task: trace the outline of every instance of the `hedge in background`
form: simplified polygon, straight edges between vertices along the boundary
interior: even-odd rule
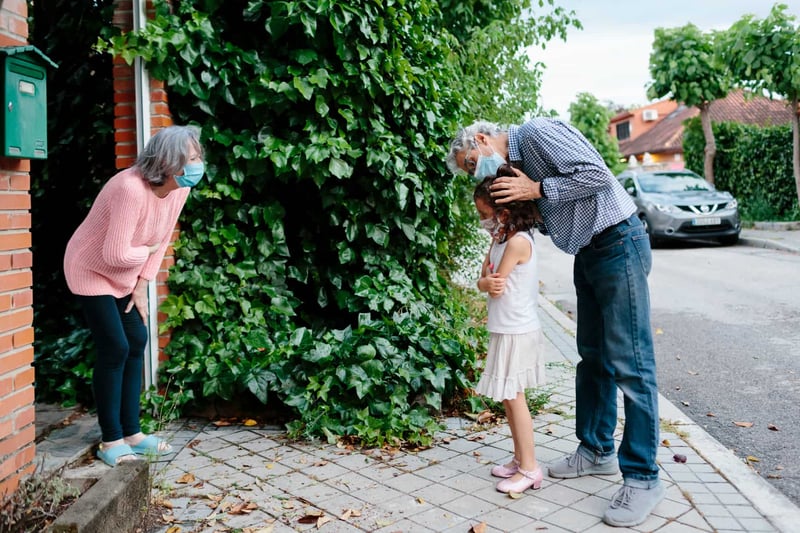
[[[769,127],[761,127],[730,122],[712,124],[717,145],[717,152],[714,164],[716,188],[731,192],[739,202],[743,218],[750,220],[800,220],[800,209],[798,205],[792,167],[792,133],[790,125]],[[683,140],[684,154],[687,167],[702,174],[704,142],[699,120],[695,118],[687,122]]]

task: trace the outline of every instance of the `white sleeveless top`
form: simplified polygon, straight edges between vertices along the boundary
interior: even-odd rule
[[[541,328],[537,312],[538,305],[537,300],[539,291],[537,258],[534,251],[532,235],[528,232],[518,232],[511,239],[523,238],[527,240],[531,247],[531,258],[525,263],[516,265],[508,276],[504,293],[498,297],[488,296],[488,315],[487,328],[490,333],[513,334],[529,333]],[[496,271],[500,264],[508,242],[501,243],[493,242],[489,255],[490,261]]]

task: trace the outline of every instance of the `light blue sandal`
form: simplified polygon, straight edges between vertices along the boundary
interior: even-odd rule
[[[173,451],[171,446],[163,440],[153,435],[148,435],[137,444],[130,446],[133,452],[139,455],[154,456],[168,455]]]
[[[105,448],[105,450],[101,444],[96,453],[97,457],[109,466],[114,467],[120,463],[119,458],[130,455],[135,457],[133,449],[126,444],[121,444]]]

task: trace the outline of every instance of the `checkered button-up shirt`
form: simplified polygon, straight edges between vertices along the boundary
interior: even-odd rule
[[[574,255],[587,245],[595,234],[630,217],[636,210],[634,203],[610,171],[598,152],[578,130],[561,120],[546,118],[534,118],[519,126],[510,126],[508,131],[509,149],[509,161],[535,181],[542,181],[545,198],[537,200],[546,230],[555,245],[567,253]]]

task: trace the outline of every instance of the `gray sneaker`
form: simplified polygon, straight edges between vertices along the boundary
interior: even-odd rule
[[[549,476],[556,478],[575,478],[590,475],[613,475],[619,472],[617,457],[614,457],[603,463],[597,464],[585,458],[577,452],[563,457],[557,461],[549,465]]]
[[[613,498],[603,517],[603,521],[609,525],[619,527],[631,527],[643,523],[665,495],[665,486],[660,482],[654,487],[647,489],[623,485]]]

